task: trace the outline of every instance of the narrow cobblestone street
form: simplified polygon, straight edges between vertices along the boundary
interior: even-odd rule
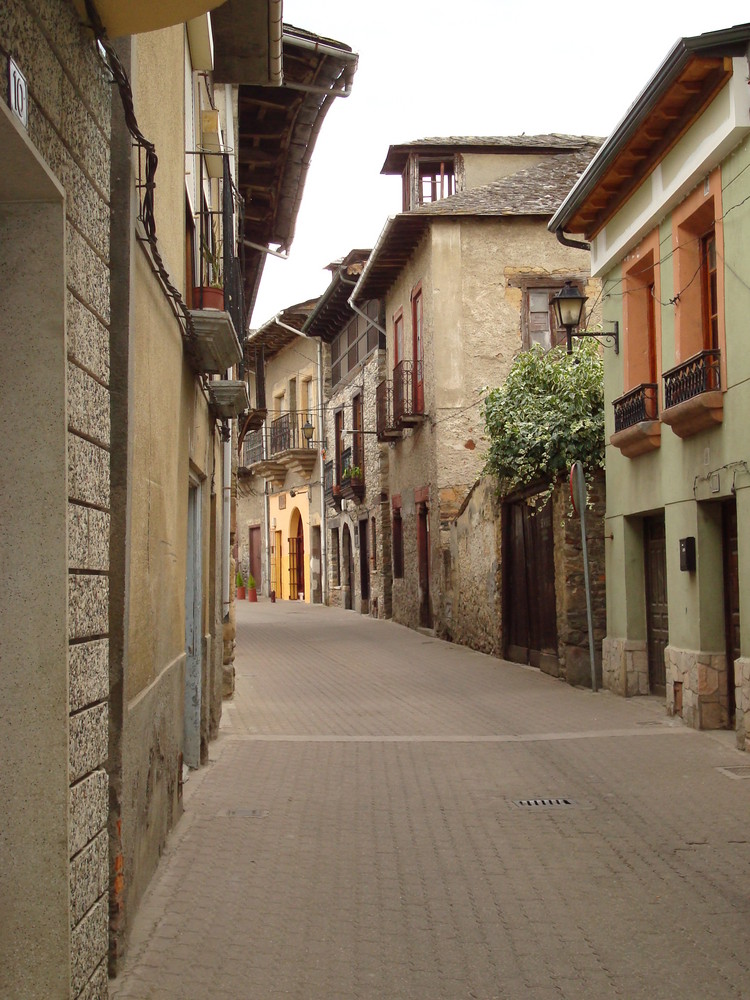
[[[750,779],[750,761],[733,747],[734,733],[698,733],[667,717],[660,698],[623,699],[571,688],[530,668],[512,665],[386,622],[318,606],[238,602],[237,696],[225,706],[220,739],[211,747],[211,763],[185,784],[185,810],[138,914],[123,975],[109,985],[114,1000],[437,1000],[650,998],[713,1000],[750,997]],[[568,804],[520,806],[516,802],[533,798],[566,799]]]

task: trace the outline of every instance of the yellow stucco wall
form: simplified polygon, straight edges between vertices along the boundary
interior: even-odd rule
[[[289,537],[296,537],[300,518],[303,525],[305,602],[310,603],[310,506],[306,488],[292,497],[288,493],[274,494],[269,499],[269,509],[272,539],[281,537],[281,552],[275,551],[274,557],[280,569],[280,577],[276,579],[276,594],[279,599],[298,599],[297,594],[291,590],[289,575],[290,560],[289,555]],[[280,501],[286,506],[280,506]]]
[[[190,477],[201,483],[201,563],[203,587],[203,634],[208,630],[209,591],[210,489],[212,470],[222,466],[205,395],[184,357],[180,328],[142,248],[136,247],[134,264],[132,369],[131,486],[129,588],[127,698],[131,700],[184,654],[187,511]],[[155,209],[160,252],[175,286],[185,289],[184,27],[180,26],[138,37],[135,49],[137,61],[133,71],[136,113],[141,130],[156,146],[159,157]],[[165,105],[179,110],[177,114],[163,115]],[[220,523],[221,504],[216,511]]]

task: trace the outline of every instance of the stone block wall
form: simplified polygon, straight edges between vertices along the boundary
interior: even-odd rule
[[[737,749],[750,751],[750,657],[741,657],[735,661],[735,690]]]
[[[445,559],[444,609],[438,631],[442,637],[495,656],[502,656],[501,511],[494,480],[485,476],[474,485],[449,529],[449,550]]]
[[[649,687],[647,647],[645,640],[631,640],[620,638],[605,637],[602,642],[602,684],[605,689],[624,697],[649,694]]]
[[[668,645],[665,650],[666,682],[666,704],[669,715],[679,714],[689,726],[699,729],[714,729],[727,728],[729,722],[726,653],[722,652],[715,653],[681,649]]]
[[[61,0],[7,0],[0,11],[0,75],[7,81],[10,55],[27,78],[29,102],[28,137],[65,190],[66,285],[64,303],[67,340],[68,480],[69,763],[70,791],[68,835],[70,862],[71,997],[105,998],[108,907],[107,788],[108,713],[109,461],[109,331],[110,307],[109,232],[111,87],[90,33],[82,26],[72,3]]]

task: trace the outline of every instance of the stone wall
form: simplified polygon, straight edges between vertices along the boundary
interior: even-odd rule
[[[493,477],[485,476],[475,484],[450,528],[450,546],[445,559],[446,601],[438,632],[445,638],[497,656],[503,656],[506,642],[503,628],[502,507]],[[553,519],[558,658],[554,673],[574,685],[590,686],[590,665],[586,600],[580,522],[572,511],[567,483],[560,480],[553,493]],[[604,479],[601,473],[591,480],[589,486],[590,505],[586,515],[595,656],[599,685],[601,681],[601,648],[605,632],[604,521],[605,498]]]
[[[446,570],[444,619],[439,633],[445,638],[495,656],[502,656],[502,611],[501,506],[498,500],[495,480],[491,477],[484,477],[475,484],[450,528],[449,554],[445,561]]]
[[[377,385],[385,378],[384,351],[376,350],[332,390],[326,408],[325,438],[329,442],[328,461],[334,457],[335,412],[344,406],[346,428],[351,429],[352,398],[359,392],[364,397],[362,446],[365,493],[361,502],[351,499],[342,499],[337,509],[329,501],[326,513],[326,529],[328,533],[328,604],[344,608],[347,598],[344,588],[344,527],[348,529],[353,551],[353,591],[351,595],[351,607],[359,612],[382,618],[390,618],[392,606],[391,543],[390,506],[386,495],[388,468],[388,446],[377,440],[375,398]],[[360,551],[362,544],[360,526],[367,521],[367,547],[369,562],[370,593],[367,601],[362,598]],[[340,574],[336,577],[335,554],[332,539],[334,532],[338,532]],[[352,446],[354,435],[349,434],[344,445],[347,449]],[[373,548],[372,521],[375,520],[375,544]]]
[[[0,10],[0,74],[7,84],[9,54],[29,81],[28,139],[65,191],[65,289],[61,289],[60,304],[64,311],[67,417],[68,574],[69,806],[68,829],[63,824],[56,835],[69,843],[69,996],[106,997],[108,851],[106,834],[108,781],[104,767],[108,749],[108,647],[110,420],[109,377],[110,265],[109,221],[111,87],[90,34],[81,24],[72,4],[61,0],[8,0]],[[55,874],[50,868],[38,890],[44,900]],[[39,478],[53,477],[57,471],[39,466]],[[51,561],[39,567],[42,576],[55,572]],[[47,360],[51,373],[58,360],[52,353]],[[21,996],[37,996],[28,983]],[[43,976],[44,969],[34,969],[29,974]],[[46,420],[44,412],[33,419]],[[2,802],[4,812],[13,806]]]
[[[714,729],[727,728],[729,723],[726,655],[723,651],[714,653],[680,649],[670,645],[665,648],[666,684],[666,704],[669,715],[680,715],[689,726],[699,729]]]
[[[555,557],[555,576],[558,636],[558,653],[562,674],[570,684],[591,686],[591,674],[583,554],[580,519],[573,511],[567,482],[562,482],[555,491],[553,516]],[[588,478],[588,507],[586,511],[586,528],[597,684],[601,686],[601,660],[602,644],[606,631],[606,598],[604,546],[604,520],[606,501],[604,473]]]

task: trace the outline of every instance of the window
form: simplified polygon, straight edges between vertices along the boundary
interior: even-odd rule
[[[563,286],[564,280],[556,284],[530,285],[525,288],[522,323],[524,349],[528,349],[538,343],[545,351],[566,341],[565,330],[556,328],[551,300]]]
[[[369,300],[363,310],[368,319],[356,314],[334,339],[331,348],[332,387],[334,387],[373,352],[381,345],[378,328],[372,324],[379,321],[380,306],[378,300]]]
[[[409,211],[419,206],[435,202],[455,194],[457,190],[456,173],[456,157],[450,153],[440,156],[421,155],[414,153],[409,158],[403,174],[402,202],[404,211]]]
[[[401,510],[399,497],[399,506],[396,506],[396,497],[393,501],[392,528],[392,552],[393,578],[403,578],[403,534]]]
[[[718,281],[716,255],[716,237],[715,231],[713,227],[701,237],[700,246],[702,293],[703,348],[715,350],[719,348],[718,327]]]
[[[339,536],[339,530],[336,528],[331,530],[330,541],[330,558],[332,581],[333,586],[340,586],[340,559]]]
[[[423,309],[422,286],[420,282],[412,292],[412,305],[413,369],[412,379],[413,407],[414,413],[424,413],[424,353],[423,330]]]
[[[352,466],[358,466],[364,476],[364,468],[363,425],[364,421],[363,416],[363,398],[360,392],[353,397],[352,404]]]
[[[371,521],[371,561],[373,570],[377,569],[377,541],[376,518],[372,516]]]
[[[334,415],[335,436],[334,453],[334,484],[341,484],[342,464],[342,433],[344,429],[344,413],[343,409],[338,409]]]
[[[624,389],[628,391],[640,386],[657,384],[661,365],[661,313],[659,306],[661,291],[659,256],[659,233],[657,228],[643,240],[626,258],[623,265],[623,290],[624,354]]]
[[[675,363],[684,362],[703,351],[722,350],[724,337],[723,282],[723,270],[716,265],[722,257],[723,239],[720,172],[717,168],[674,212],[672,219],[672,234],[674,254],[675,334]]]
[[[399,309],[394,316],[393,320],[394,330],[394,369],[403,360],[404,352],[403,325],[403,309]]]

